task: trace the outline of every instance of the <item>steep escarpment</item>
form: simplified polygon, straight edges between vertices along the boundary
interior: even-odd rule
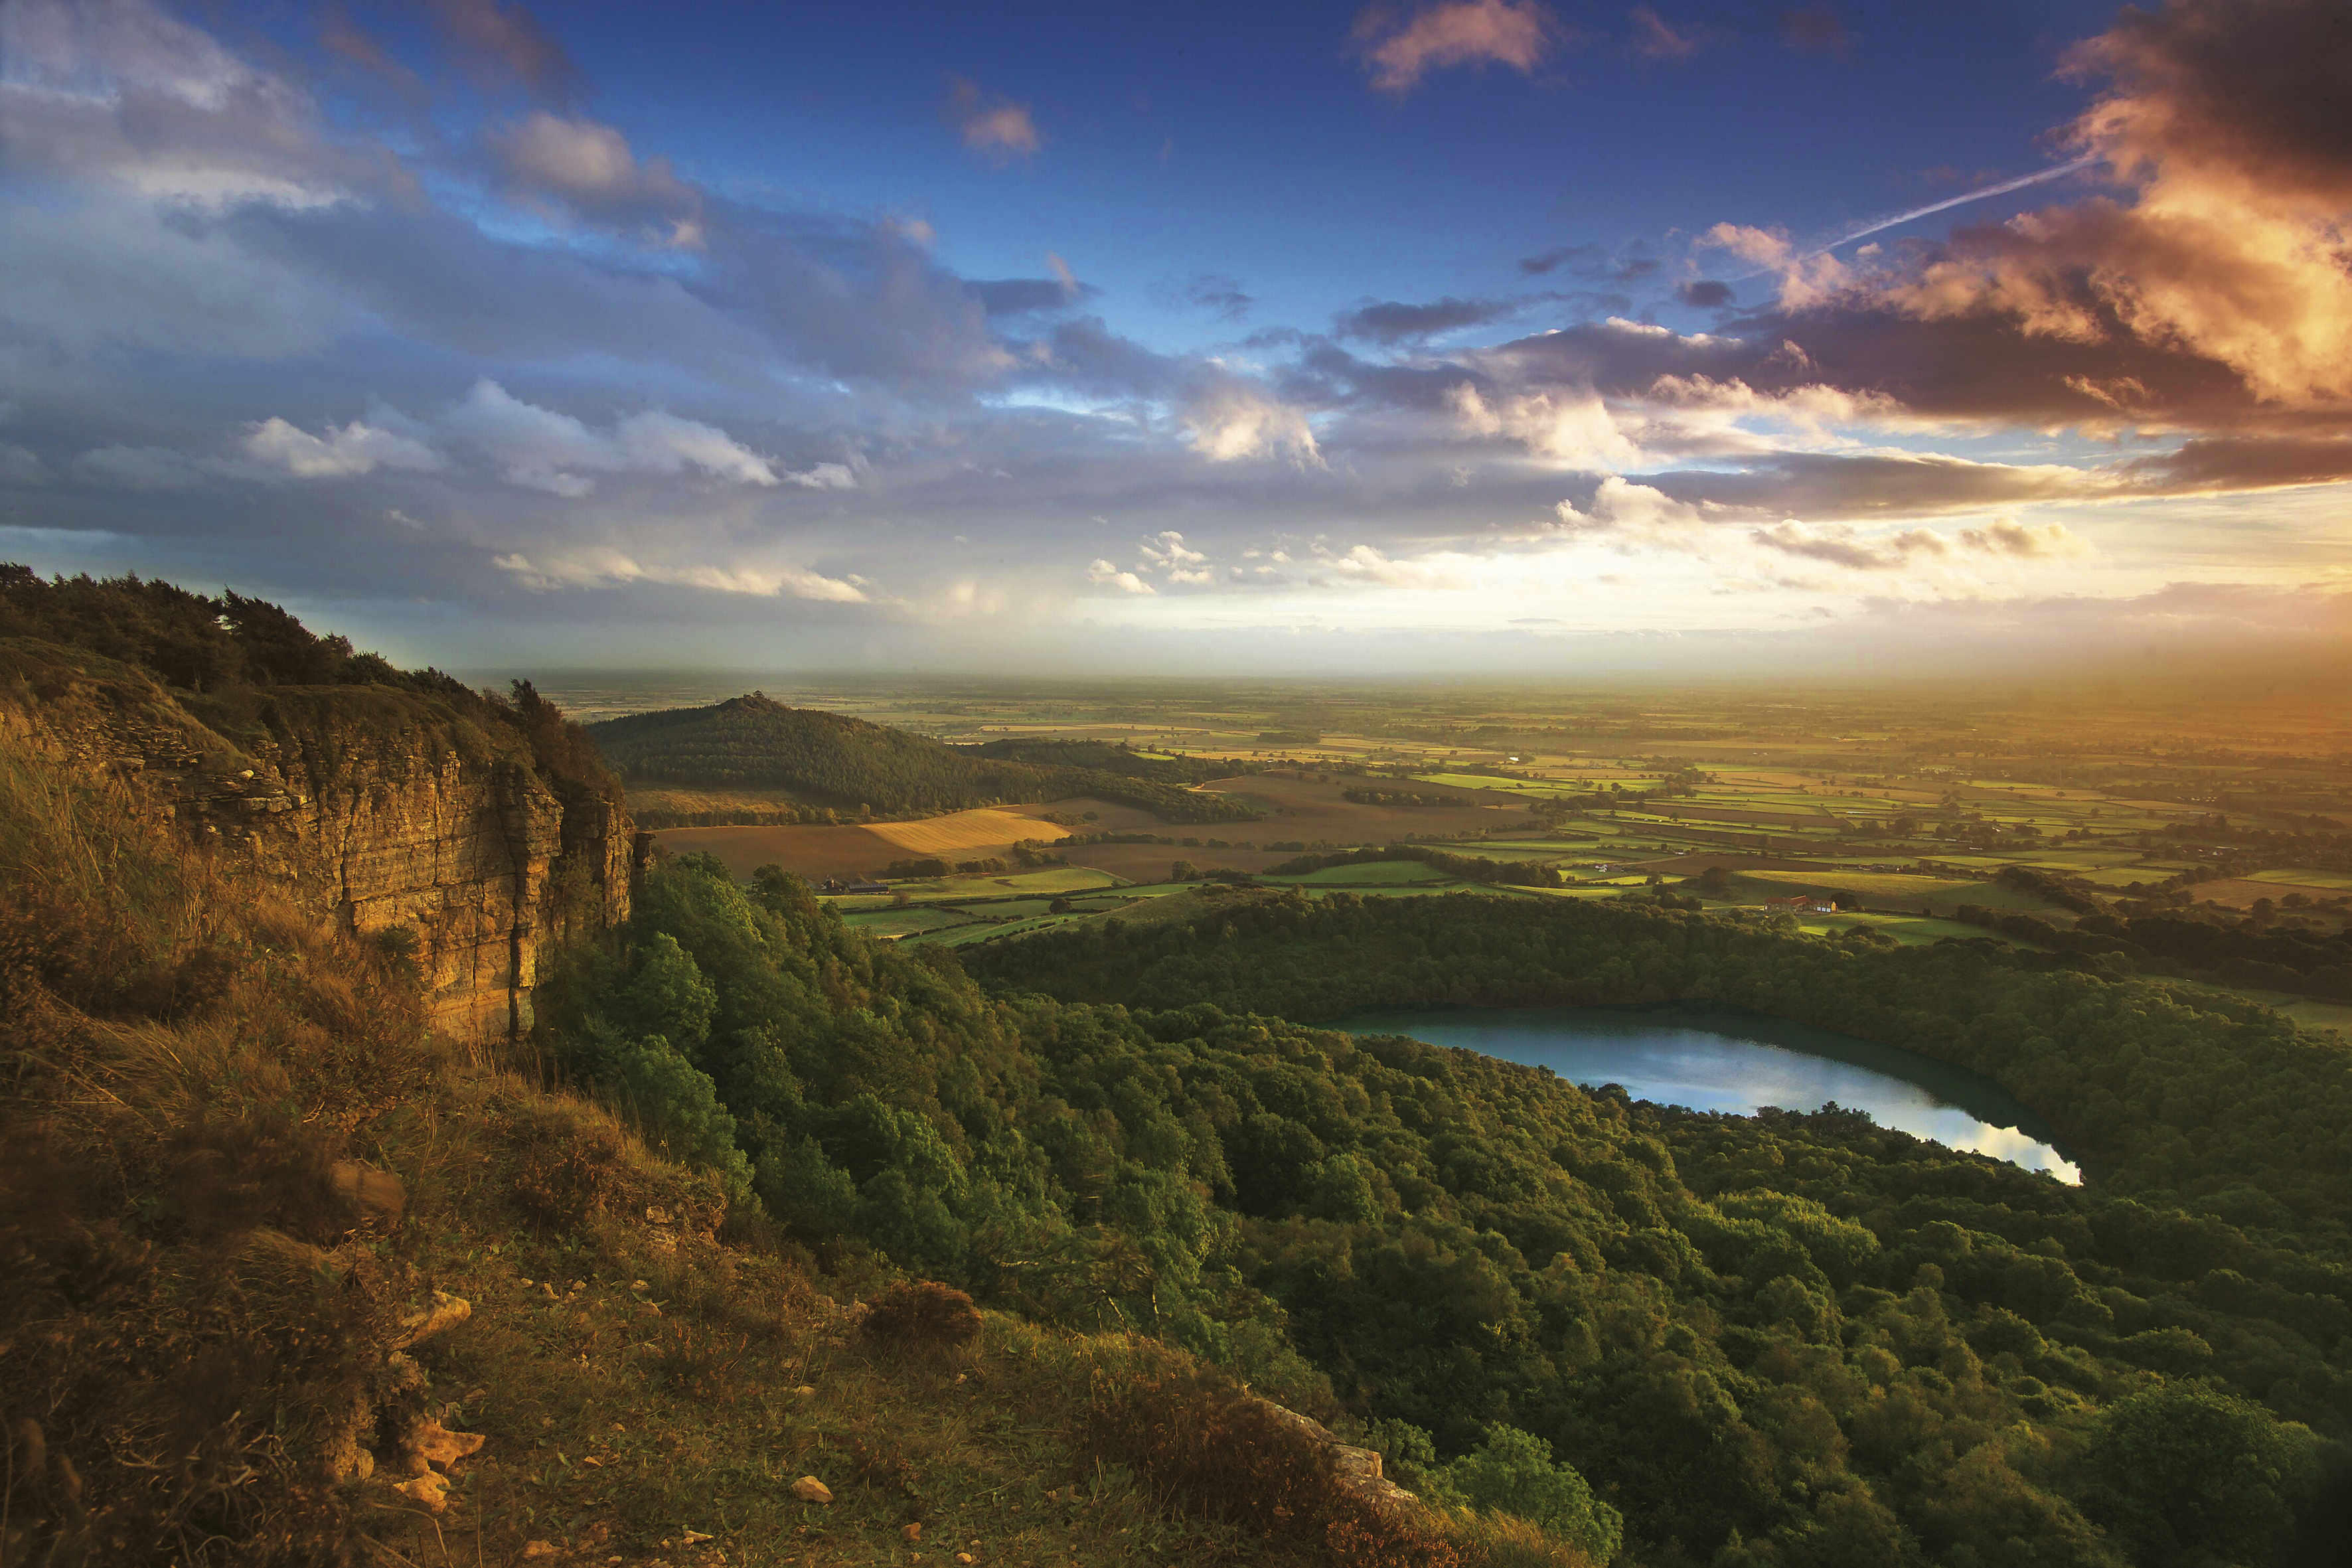
[[[572,726],[523,686],[511,702],[488,699],[444,676],[405,674],[333,638],[313,638],[280,611],[255,636],[256,602],[236,599],[247,630],[204,599],[162,584],[38,582],[26,575],[0,581],[0,628],[47,635],[0,637],[0,721],[47,762],[79,774],[113,777],[142,809],[283,883],[301,905],[416,966],[434,1024],[462,1037],[499,1037],[528,1027],[540,963],[562,941],[626,919],[634,832],[616,789]]]

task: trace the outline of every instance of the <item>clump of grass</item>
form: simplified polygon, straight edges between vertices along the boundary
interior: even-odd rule
[[[907,1281],[894,1285],[874,1299],[860,1327],[861,1337],[877,1345],[909,1353],[941,1353],[964,1347],[980,1331],[982,1317],[968,1293],[934,1281]]]

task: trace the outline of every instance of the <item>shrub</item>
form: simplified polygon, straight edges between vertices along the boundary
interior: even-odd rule
[[[964,1346],[977,1334],[982,1321],[969,1294],[934,1281],[911,1281],[896,1284],[873,1300],[860,1331],[866,1339],[901,1352],[943,1352]]]
[[[1358,1568],[1455,1568],[1486,1558],[1484,1551],[1467,1557],[1427,1516],[1375,1502],[1340,1475],[1330,1445],[1317,1438],[1307,1423],[1255,1396],[1214,1370],[1167,1370],[1154,1375],[1097,1382],[1089,1411],[1086,1437],[1099,1458],[1128,1467],[1171,1512],[1223,1521],[1263,1539],[1323,1551],[1330,1563]]]
[[[1622,1541],[1622,1521],[1617,1510],[1596,1497],[1574,1468],[1553,1461],[1549,1445],[1539,1436],[1505,1426],[1496,1426],[1479,1448],[1443,1468],[1438,1477],[1444,1486],[1476,1508],[1516,1515],[1603,1562],[1614,1555]]]

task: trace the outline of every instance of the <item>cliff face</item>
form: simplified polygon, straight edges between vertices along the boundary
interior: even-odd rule
[[[118,776],[151,810],[283,881],[299,900],[363,936],[406,928],[436,1026],[462,1037],[499,1038],[528,1028],[540,965],[563,939],[610,927],[627,918],[635,834],[623,806],[587,787],[546,774],[519,731],[480,724],[434,700],[381,687],[283,688],[216,700],[169,693],[137,670],[69,651],[13,647],[15,730],[61,765]]]

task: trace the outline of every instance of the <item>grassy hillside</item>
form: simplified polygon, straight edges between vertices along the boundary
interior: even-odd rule
[[[889,815],[961,810],[999,803],[1038,803],[1082,795],[1139,806],[1171,823],[1244,820],[1255,815],[1227,800],[1188,791],[1197,767],[1127,756],[1114,772],[1085,748],[1089,766],[1061,759],[1054,746],[1020,745],[1020,758],[962,748],[841,714],[788,707],[756,692],[708,707],[630,715],[587,727],[607,762],[628,782],[714,789],[775,788],[826,810]]]
[[[0,1562],[52,1564],[530,1562],[758,1565],[808,1563],[1328,1562],[1575,1563],[1521,1525],[1427,1516],[1410,1529],[1370,1511],[1322,1443],[1280,1425],[1179,1350],[1128,1333],[1055,1329],[995,1310],[877,1317],[856,1298],[886,1299],[898,1271],[866,1247],[829,1247],[830,1273],[748,1205],[730,1211],[723,1182],[650,1149],[627,1118],[551,1082],[539,1062],[471,1055],[428,1035],[400,960],[309,921],[265,883],[231,875],[100,788],[76,786],[0,736],[0,1252],[12,1285],[0,1298]],[[830,1503],[795,1492],[803,1476],[824,1483]],[[1223,1468],[1196,1462],[1204,1436]]]

